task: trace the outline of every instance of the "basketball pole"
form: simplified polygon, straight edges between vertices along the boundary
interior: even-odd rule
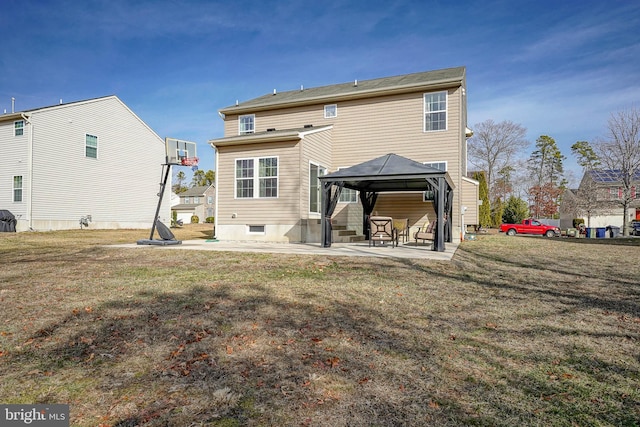
[[[159,214],[163,197],[170,172],[171,168],[167,157],[166,164],[162,164],[164,175],[163,181],[160,184],[160,193],[158,194],[159,198],[154,218],[152,225],[150,237],[149,239],[153,241],[153,237],[156,227],[156,222],[159,218]]]

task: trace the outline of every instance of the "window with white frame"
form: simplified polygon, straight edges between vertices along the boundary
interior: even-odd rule
[[[338,202],[343,203],[357,203],[358,201],[358,194],[357,190],[355,190],[347,188],[343,188],[340,194]],[[342,169],[344,168],[338,168],[338,170]]]
[[[446,161],[443,161],[439,162],[426,162],[422,164],[442,171],[445,172],[447,171],[447,163]],[[432,190],[428,190],[423,192],[423,201],[426,202],[431,202],[435,200],[435,192]]]
[[[447,92],[445,91],[429,93],[424,94],[424,132],[446,130],[447,126]]]
[[[239,117],[239,134],[249,134],[255,132],[255,114],[245,115]]]
[[[21,176],[14,176],[13,179],[13,202],[22,202],[23,200],[23,177]]]
[[[199,204],[200,202],[200,198],[198,196],[194,196],[193,199],[193,203],[195,204]]]
[[[329,105],[325,105],[324,108],[324,118],[332,118],[337,117],[337,104],[331,104]]]
[[[264,157],[260,158],[236,159],[236,198],[278,198],[278,157]],[[255,188],[259,189],[256,194]],[[256,165],[258,166],[256,171]]]
[[[207,196],[207,204],[213,204],[213,196]]]
[[[189,196],[185,196],[184,199],[184,203],[186,204],[190,204],[190,198]]]
[[[98,142],[98,138],[99,137],[87,134],[85,136],[85,156],[89,158],[97,158]]]
[[[314,163],[310,163],[309,172],[309,213],[321,213],[321,185],[319,177],[326,174],[326,168]]]
[[[428,162],[422,163],[426,166],[427,166],[446,172],[447,170],[447,162],[445,161],[443,162]]]
[[[22,136],[24,133],[24,122],[25,121],[22,120],[14,122],[14,136]]]

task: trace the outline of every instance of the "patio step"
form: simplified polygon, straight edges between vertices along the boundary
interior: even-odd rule
[[[349,243],[356,242],[365,240],[363,235],[358,235],[356,231],[354,230],[347,229],[346,226],[334,226],[332,229],[332,241],[335,243]]]

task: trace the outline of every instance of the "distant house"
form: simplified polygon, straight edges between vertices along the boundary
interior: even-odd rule
[[[179,203],[171,207],[172,212],[176,212],[176,218],[186,224],[191,223],[192,216],[196,215],[200,223],[204,223],[208,217],[213,217],[215,214],[215,186],[210,185],[208,186],[199,186],[190,188],[185,192],[178,194],[180,200]]]
[[[165,145],[163,140],[116,96],[98,98],[0,115],[0,209],[8,209],[18,218],[17,231],[34,230],[53,230],[79,228],[81,220],[91,228],[144,228],[151,227],[158,200],[158,178],[161,166],[165,161]],[[160,220],[169,221],[170,210],[168,205],[160,211]]]
[[[610,225],[621,227],[623,223],[623,209],[621,205],[624,194],[618,171],[605,169],[588,171],[584,174],[578,189],[570,190],[564,194],[560,208],[561,218],[561,228],[572,227],[572,218],[584,218],[586,226],[595,227],[606,227]],[[627,221],[635,219],[640,220],[640,197],[637,191],[640,187],[640,171],[637,171],[631,190],[628,216]]]
[[[208,141],[216,151],[216,229],[218,238],[229,240],[253,240],[295,242],[321,242],[322,193],[319,177],[369,161],[391,153],[433,168],[444,173],[453,190],[447,205],[453,238],[459,238],[463,221],[469,225],[477,224],[478,182],[467,178],[467,139],[472,133],[467,127],[466,71],[463,67],[404,75],[281,92],[275,92],[219,110],[224,122],[224,137]],[[379,195],[371,213],[407,219],[411,227],[422,226],[427,219],[435,220],[433,191],[401,191]],[[344,189],[331,218],[333,228],[363,235],[363,205],[356,190]]]

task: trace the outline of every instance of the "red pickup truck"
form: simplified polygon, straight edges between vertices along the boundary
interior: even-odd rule
[[[501,224],[500,228],[500,232],[505,232],[507,235],[512,236],[518,234],[527,234],[542,235],[549,237],[560,236],[562,231],[557,227],[544,224],[537,220],[530,218],[528,218],[523,220],[521,224]]]

